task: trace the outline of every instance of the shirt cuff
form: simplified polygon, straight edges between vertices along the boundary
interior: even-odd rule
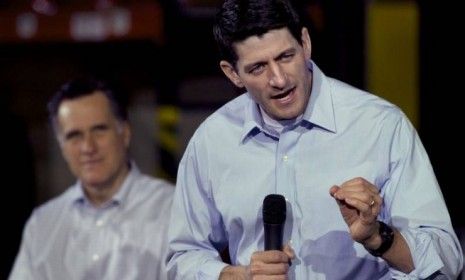
[[[405,280],[414,279],[425,279],[437,271],[441,269],[444,265],[435,247],[430,235],[427,233],[416,230],[401,230],[400,232],[407,243],[414,263],[415,269],[408,274],[392,268],[390,270],[393,279],[401,279]]]

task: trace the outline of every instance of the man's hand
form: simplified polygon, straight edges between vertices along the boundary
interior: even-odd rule
[[[244,280],[267,279],[287,279],[287,274],[290,265],[290,261],[295,257],[293,249],[289,245],[285,245],[282,251],[277,250],[261,251],[254,252],[251,257],[250,264],[247,266],[228,266],[223,269],[220,275],[219,279],[224,280]]]
[[[382,203],[382,199],[377,188],[373,184],[362,178],[355,178],[343,183],[341,186],[334,186],[330,188],[330,195],[335,198],[339,206],[342,215],[349,228],[352,239],[364,245],[367,242],[372,242],[374,236],[378,235],[378,224],[376,220],[381,208]]]

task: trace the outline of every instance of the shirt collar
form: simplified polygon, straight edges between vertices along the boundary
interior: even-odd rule
[[[322,128],[331,132],[336,132],[336,127],[331,88],[328,79],[312,60],[309,65],[309,71],[313,71],[311,94],[309,102],[303,116],[302,120]],[[263,121],[258,106],[247,91],[247,105],[245,109],[244,123],[242,133],[241,141],[244,142],[249,137],[256,135],[259,131],[263,131]]]
[[[247,100],[244,117],[244,123],[243,127],[242,132],[241,142],[243,142],[248,138],[246,137],[252,136],[259,132],[262,128],[262,121],[258,106],[248,92],[246,92]]]
[[[328,79],[324,74],[312,60],[313,73],[311,94],[309,102],[305,111],[303,119],[317,126],[334,133],[336,132],[336,124],[334,108],[333,103],[332,93],[332,89]]]
[[[140,173],[140,171],[134,161],[130,161],[130,170],[118,192],[111,199],[100,208],[105,208],[111,205],[124,205],[128,198],[130,194],[131,188],[135,179]],[[72,200],[74,203],[85,204],[90,204],[86,196],[85,195],[81,181],[77,181],[74,187],[74,191],[72,194]]]

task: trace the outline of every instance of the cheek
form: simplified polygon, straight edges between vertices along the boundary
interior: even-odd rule
[[[114,137],[116,138],[108,139],[105,143],[101,143],[100,148],[99,150],[101,154],[104,154],[109,157],[119,157],[119,156],[124,154],[124,150],[125,151],[127,146],[127,142],[125,138],[121,137]]]
[[[78,160],[78,155],[79,157],[78,150],[76,149],[72,149],[68,147],[64,149],[63,148],[62,152],[64,159],[70,164],[72,164]]]
[[[73,150],[67,149],[63,150],[62,151],[62,155],[70,171],[76,176],[78,175],[80,166],[79,165],[79,157],[77,153]]]
[[[296,64],[294,68],[294,73],[297,73],[303,78],[307,77],[309,72],[309,68],[307,64],[305,63],[298,63],[300,64]]]
[[[259,79],[261,80],[256,79],[258,80],[248,81],[247,81],[244,83],[247,90],[256,100],[263,98],[261,96],[263,95],[266,90],[267,86],[267,81],[266,83],[265,79]]]
[[[80,151],[80,145],[79,143],[67,142],[61,145],[60,144],[61,151],[64,157],[71,160],[74,159],[78,158]]]

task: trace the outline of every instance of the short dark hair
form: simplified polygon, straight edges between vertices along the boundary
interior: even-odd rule
[[[264,34],[271,30],[287,27],[294,38],[302,45],[301,32],[303,27],[297,13],[288,0],[225,0],[216,17],[213,32],[219,51],[221,58],[235,65],[238,59],[237,55],[233,47],[233,43],[240,41],[255,35],[259,36]]]
[[[102,92],[108,99],[110,103],[111,109],[115,117],[121,121],[127,121],[127,110],[124,102],[122,102],[121,97],[116,94],[115,90],[111,88],[106,82],[93,78],[86,77],[84,78],[77,78],[69,81],[62,85],[58,91],[54,94],[48,103],[47,106],[49,118],[53,126],[55,126],[59,107],[63,101],[70,100],[93,94],[96,91]]]

